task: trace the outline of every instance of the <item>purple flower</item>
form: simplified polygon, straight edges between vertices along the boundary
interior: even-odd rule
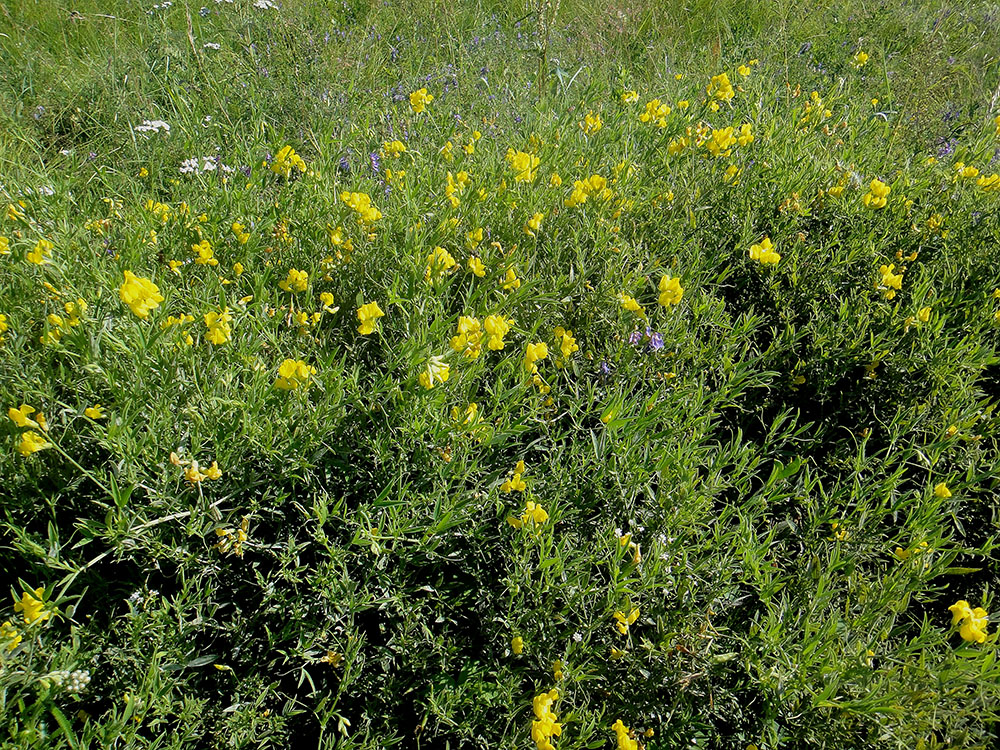
[[[664,342],[662,334],[654,331],[650,337],[649,346],[651,350],[656,351],[661,350],[664,346]]]
[[[603,360],[600,365],[600,371],[602,375],[609,375],[611,371],[609,363]]]
[[[629,339],[629,344],[634,345],[638,344],[641,340],[642,336],[640,332],[637,330],[630,334]]]

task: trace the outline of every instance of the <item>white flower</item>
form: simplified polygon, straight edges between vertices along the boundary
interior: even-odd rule
[[[202,48],[207,49],[218,50],[222,47],[217,43],[205,43]]]
[[[170,130],[170,126],[167,122],[160,120],[145,120],[142,124],[134,127],[135,131],[142,134],[151,133],[159,133],[161,130],[168,134]]]
[[[193,157],[186,160],[180,165],[180,174],[188,174],[198,172],[199,168],[197,157]]]

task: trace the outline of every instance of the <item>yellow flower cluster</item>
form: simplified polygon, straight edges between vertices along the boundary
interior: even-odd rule
[[[428,361],[426,368],[421,372],[418,378],[419,382],[425,389],[432,389],[436,383],[444,383],[449,379],[450,373],[450,367],[444,362],[442,357],[438,356],[432,356]]]
[[[548,346],[543,342],[538,342],[534,343],[527,343],[524,358],[524,366],[527,371],[533,374],[538,372],[537,362],[548,357]]]
[[[881,265],[879,271],[879,279],[876,283],[876,288],[884,293],[885,299],[890,300],[896,296],[896,291],[901,290],[902,276],[902,272],[896,274],[892,272],[895,270],[895,264]]]
[[[279,283],[279,287],[284,291],[294,293],[306,291],[309,280],[307,272],[291,268],[288,272],[287,278]]]
[[[427,257],[426,262],[426,266],[424,278],[428,281],[438,278],[445,272],[457,265],[456,260],[444,247],[436,246]]]
[[[682,299],[684,290],[681,286],[678,278],[672,278],[668,275],[663,275],[658,286],[660,293],[658,300],[659,304],[665,307],[678,304]]]
[[[616,627],[621,634],[625,635],[629,632],[629,628],[640,617],[640,611],[638,607],[634,607],[627,614],[621,611],[617,611],[613,614],[616,621]]]
[[[19,602],[15,597],[14,612],[23,614],[25,624],[33,624],[37,622],[44,622],[52,616],[54,610],[47,606],[44,595],[45,591],[43,587],[39,587],[30,592],[24,591]]]
[[[0,645],[5,646],[8,652],[13,651],[20,644],[23,639],[21,635],[8,619],[0,625]]]
[[[627,728],[619,718],[611,728],[616,734],[618,750],[638,750],[638,743],[632,736],[632,731]]]
[[[341,200],[358,214],[360,222],[370,224],[382,218],[382,214],[379,209],[372,205],[370,196],[366,193],[351,192],[345,191],[341,193]]]
[[[221,312],[212,311],[204,315],[204,320],[207,330],[206,338],[214,345],[220,345],[225,343],[231,339],[231,328],[232,316],[229,312],[229,308],[225,307]]]
[[[125,280],[119,290],[120,299],[129,307],[135,315],[141,318],[148,317],[149,312],[158,307],[160,302],[164,301],[164,297],[160,294],[159,289],[150,279],[135,276],[132,272],[125,270],[124,275]]]
[[[536,177],[538,168],[541,160],[537,156],[521,151],[516,151],[512,148],[509,148],[505,157],[510,167],[515,173],[515,182],[533,182]]]
[[[301,360],[285,359],[279,367],[278,374],[274,387],[280,390],[295,390],[308,388],[312,377],[316,373],[316,369]]]
[[[763,264],[777,264],[781,258],[780,254],[775,251],[772,243],[769,237],[765,237],[760,243],[752,245],[749,251],[749,255],[752,260],[756,260]]]
[[[482,331],[480,322],[476,317],[460,316],[457,327],[457,334],[450,341],[450,345],[453,350],[462,353],[467,359],[475,359],[480,356],[482,347]]]
[[[384,142],[381,148],[381,153],[384,158],[398,158],[402,153],[406,152],[406,147],[404,143],[398,140]]]
[[[561,726],[558,722],[556,713],[552,710],[552,705],[559,697],[558,691],[554,688],[548,692],[537,695],[533,701],[533,707],[535,718],[532,723],[531,732],[532,740],[536,742],[537,750],[556,750],[550,739],[561,735]]]
[[[200,265],[218,266],[218,261],[214,256],[214,251],[212,246],[206,238],[190,247],[197,257],[195,259],[195,264]]]
[[[505,348],[505,337],[514,321],[502,315],[488,315],[483,322],[483,328],[488,336],[487,343],[487,348],[494,351],[501,350]]]
[[[270,168],[274,173],[287,179],[290,178],[293,169],[303,174],[306,170],[306,165],[304,161],[294,150],[290,145],[284,145],[275,156]]]
[[[632,297],[623,293],[619,293],[618,297],[623,309],[634,313],[644,320],[647,319],[647,315],[643,307]]]
[[[502,492],[507,493],[516,491],[521,492],[526,491],[526,484],[522,479],[522,475],[527,471],[523,460],[519,460],[512,475],[508,479],[504,481],[500,488]]]
[[[244,554],[244,544],[248,539],[249,519],[244,516],[239,527],[235,529],[217,528],[215,533],[219,539],[215,546],[224,554],[231,554],[242,559]]]
[[[603,126],[603,121],[599,114],[595,114],[593,111],[589,111],[580,124],[580,126],[585,135],[592,135],[599,131]]]
[[[568,360],[574,352],[579,351],[579,347],[577,344],[572,331],[559,326],[554,331],[555,337],[558,341],[563,360]]]
[[[409,96],[409,101],[413,112],[417,114],[423,113],[429,103],[433,101],[434,96],[428,93],[426,88],[422,88],[413,92]]]
[[[665,128],[667,124],[666,118],[671,112],[670,106],[666,103],[657,98],[646,103],[644,112],[639,115],[639,120],[644,123],[652,123],[661,128]]]
[[[585,180],[578,180],[574,181],[574,188],[570,196],[564,202],[567,207],[574,207],[581,204],[586,203],[589,198],[606,199],[611,196],[611,190],[607,186],[607,179],[599,175],[594,174]]]
[[[987,636],[988,616],[986,610],[980,607],[972,609],[966,600],[960,600],[949,608],[953,615],[952,627],[958,627],[960,636],[966,641],[980,643],[985,642]]]
[[[864,205],[873,209],[880,209],[886,206],[888,196],[891,191],[891,187],[885,183],[876,178],[871,181],[868,192],[862,198]]]
[[[374,331],[375,325],[378,319],[384,316],[384,313],[379,306],[377,302],[373,301],[365,304],[358,308],[357,314],[360,324],[357,330],[363,335],[369,335]]]
[[[706,89],[708,96],[720,101],[729,101],[734,98],[735,92],[731,84],[727,74],[724,72],[711,78],[710,82]]]
[[[49,262],[49,256],[54,247],[53,243],[45,239],[39,239],[33,249],[26,254],[26,260],[31,263],[38,265],[42,265]]]
[[[526,525],[542,524],[549,519],[548,514],[541,505],[533,501],[528,500],[524,511],[520,517],[511,516],[507,518],[508,523],[514,527],[519,529]]]

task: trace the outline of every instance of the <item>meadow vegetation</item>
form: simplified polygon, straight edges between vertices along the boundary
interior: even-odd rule
[[[540,3],[225,0],[137,2],[10,0],[0,10],[0,588],[0,747],[7,748],[660,748],[995,748],[1000,701],[998,646],[1000,235],[1000,7],[991,2],[561,1]]]

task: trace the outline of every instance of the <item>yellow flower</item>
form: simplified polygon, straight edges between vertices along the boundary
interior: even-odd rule
[[[424,388],[429,390],[434,387],[435,383],[444,383],[449,379],[450,373],[450,366],[443,362],[443,358],[439,356],[431,356],[426,367],[420,374],[418,378],[419,382]]]
[[[959,632],[964,641],[983,643],[986,639],[986,632],[988,617],[987,613],[983,608],[979,607],[972,609],[967,601],[961,599],[949,608],[953,615],[952,627],[959,627]]]
[[[218,466],[217,462],[213,461],[211,466],[203,472],[204,477],[213,480],[217,480],[222,477],[222,473]]]
[[[666,118],[671,112],[670,106],[666,103],[657,98],[646,103],[644,112],[639,115],[639,121],[646,123],[650,122],[661,128],[666,128]]]
[[[426,109],[426,106],[434,99],[433,95],[428,94],[426,87],[413,92],[409,95],[409,99],[412,111],[417,114],[423,113]]]
[[[626,104],[635,103],[639,98],[639,93],[633,90],[629,90],[624,92],[621,96],[621,101]]]
[[[619,632],[623,635],[627,634],[630,626],[637,620],[640,615],[639,607],[635,607],[630,610],[628,614],[618,611],[613,614],[616,621],[616,626]]]
[[[405,144],[398,140],[384,142],[381,148],[382,156],[388,158],[398,158],[402,153],[406,152],[406,148]]]
[[[44,588],[40,587],[31,592],[24,591],[19,602],[15,598],[14,611],[17,613],[23,613],[25,623],[30,624],[37,622],[43,622],[49,619],[53,613],[52,609],[48,608],[44,600]]]
[[[362,335],[368,335],[372,333],[378,319],[384,316],[384,313],[379,306],[378,303],[373,301],[365,304],[358,308],[357,315],[360,322],[358,330]]]
[[[533,701],[533,708],[536,718],[532,722],[531,733],[532,739],[536,744],[538,750],[555,750],[554,746],[551,741],[551,737],[557,737],[561,735],[561,726],[557,720],[557,716],[551,708],[552,704],[560,697],[557,690],[553,689],[535,697]]]
[[[668,275],[663,275],[658,286],[660,293],[658,300],[659,304],[667,307],[678,304],[682,300],[684,289],[680,285],[679,278],[672,278]]]
[[[857,70],[865,66],[869,60],[869,55],[864,52],[863,50],[859,50],[852,58],[852,64]]]
[[[284,291],[294,293],[305,291],[308,287],[308,272],[302,271],[291,268],[288,272],[287,278],[279,283],[279,287]]]
[[[291,176],[292,170],[296,170],[300,173],[306,172],[306,165],[303,159],[296,154],[293,148],[286,144],[276,155],[270,167],[273,172],[287,179]]]
[[[200,242],[191,246],[192,251],[196,254],[195,263],[199,265],[209,265],[214,266],[218,265],[218,260],[214,258],[214,252],[210,242],[206,239]]]
[[[720,74],[712,77],[710,83],[707,87],[706,91],[709,96],[721,101],[729,101],[733,99],[735,92],[728,78],[727,74],[724,72]]]
[[[474,256],[470,256],[468,260],[468,268],[472,273],[478,277],[485,277],[485,266],[482,260],[478,257]]]
[[[18,410],[10,406],[8,413],[9,418],[14,422],[17,427],[26,428],[46,428],[44,417],[41,413],[38,413],[38,421],[31,419],[29,415],[33,414],[37,411],[31,406],[23,403]]]
[[[285,359],[279,367],[278,376],[273,387],[282,390],[295,390],[300,388],[304,389],[308,388],[312,376],[316,374],[316,369],[301,360]]]
[[[371,203],[371,199],[369,195],[365,193],[349,192],[346,191],[341,193],[341,200],[358,214],[360,220],[369,224],[382,218],[382,213]]]
[[[751,74],[751,69],[746,65],[740,65],[737,69],[737,73],[743,77],[747,77]]]
[[[704,145],[712,155],[717,157],[729,155],[731,147],[739,141],[734,134],[735,129],[731,126],[721,129],[713,129],[710,137]]]
[[[924,323],[928,322],[931,314],[931,307],[926,306],[919,309],[917,314],[917,318],[919,322]]]
[[[519,288],[521,284],[521,280],[517,277],[513,267],[509,267],[506,272],[504,279],[500,282],[504,291],[508,291]]]
[[[593,111],[589,111],[580,125],[581,128],[586,135],[590,135],[599,131],[603,126],[603,122],[599,114],[595,114]]]
[[[543,359],[547,358],[548,354],[548,346],[543,342],[527,343],[524,360],[524,365],[525,369],[532,373],[537,373],[537,368],[536,362]]]
[[[537,156],[521,151],[515,151],[509,147],[505,157],[511,169],[516,172],[515,179],[516,182],[533,182],[536,176],[540,160]]]
[[[738,143],[741,147],[748,145],[754,141],[754,136],[752,132],[752,127],[750,123],[745,123],[740,126],[737,139]]]
[[[512,650],[515,655],[522,655],[524,648],[524,642],[522,636],[515,636],[511,642],[511,646]]]
[[[934,488],[934,493],[935,497],[939,498],[944,499],[951,497],[952,493],[947,486],[946,483],[943,482],[938,484]]]
[[[87,407],[84,411],[85,416],[94,420],[104,419],[106,416],[100,403],[98,403],[91,407]]]
[[[880,280],[876,283],[876,288],[883,291],[885,298],[889,300],[893,299],[896,295],[896,291],[901,290],[902,273],[894,274],[895,264],[881,265],[879,271]]]
[[[611,728],[615,732],[618,746],[618,750],[638,750],[638,743],[632,736],[634,733],[626,727],[619,718]]]
[[[862,199],[865,205],[873,209],[881,209],[886,205],[888,196],[891,190],[890,186],[876,178],[871,181],[869,191]]]
[[[22,642],[22,637],[18,631],[14,628],[9,620],[0,624],[0,643],[6,642],[6,647],[8,651],[12,651]]]
[[[164,299],[156,285],[149,279],[137,277],[130,271],[124,271],[125,280],[119,290],[120,299],[129,306],[133,313],[142,319],[148,317],[149,312],[156,308]]]
[[[0,255],[10,255],[9,243],[9,239],[4,236],[0,236]]]
[[[26,458],[39,451],[53,446],[40,435],[34,432],[29,431],[22,434],[20,442],[17,449],[22,456]]]
[[[521,528],[526,525],[539,525],[544,523],[548,520],[549,516],[542,506],[533,501],[527,500],[524,512],[520,517],[509,516],[507,520],[514,528]],[[525,486],[524,482],[520,479],[520,474],[515,473],[513,480],[507,480],[511,483],[511,487],[505,492],[516,491],[524,491]]]
[[[463,354],[466,358],[473,359],[480,357],[482,342],[482,335],[480,322],[476,317],[460,316],[457,328],[457,334],[449,340],[452,349]]]
[[[578,346],[571,330],[566,330],[560,326],[555,329],[555,338],[560,341],[560,349],[563,359],[567,359],[575,352],[580,350]]]
[[[2,334],[9,330],[9,326],[7,322],[7,316],[4,314],[0,314],[0,334]],[[1,344],[4,338],[0,335],[0,342]]]
[[[437,246],[432,251],[427,257],[426,261],[427,265],[425,271],[424,279],[429,281],[433,277],[438,277],[446,271],[456,266],[456,262],[453,256],[443,247]]]
[[[230,340],[231,336],[231,331],[230,324],[232,321],[232,317],[229,313],[227,306],[220,312],[212,311],[204,315],[204,321],[207,328],[207,338],[213,345],[220,345]]]
[[[42,265],[49,262],[48,257],[54,247],[53,243],[45,239],[39,239],[33,249],[27,253],[26,258],[29,262],[38,265]]]
[[[619,293],[618,297],[622,308],[636,314],[643,319],[647,318],[645,310],[634,298],[623,293]]]
[[[510,325],[514,322],[501,315],[488,315],[483,322],[483,328],[488,335],[487,346],[490,350],[502,350],[505,346],[504,336],[510,331]]]
[[[771,240],[766,236],[759,244],[752,245],[749,251],[750,258],[758,261],[763,264],[776,264],[780,261],[781,257],[773,248]]]
[[[533,215],[524,226],[524,233],[535,238],[537,231],[539,233],[542,222],[545,217],[544,213],[534,213]]]

